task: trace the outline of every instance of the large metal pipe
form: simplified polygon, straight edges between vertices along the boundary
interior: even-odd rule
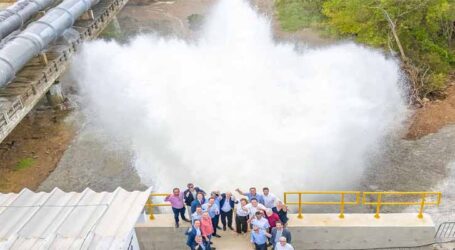
[[[46,15],[31,24],[14,39],[8,42],[0,51],[0,87],[7,85],[14,78],[16,73],[31,59],[37,55],[51,43],[63,34],[63,32],[72,26],[78,17],[90,9],[93,5],[97,4],[99,0],[66,0],[56,7],[48,11]]]
[[[7,36],[12,32],[18,29],[34,15],[39,11],[46,8],[52,4],[53,0],[20,0],[13,5],[5,9],[0,11],[0,40]]]

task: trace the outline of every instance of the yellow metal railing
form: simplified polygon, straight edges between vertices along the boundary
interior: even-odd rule
[[[146,211],[151,215],[149,216],[150,220],[154,220],[155,219],[154,214],[154,209],[155,207],[166,206],[171,206],[171,204],[169,203],[153,203],[152,199],[154,198],[152,197],[165,197],[171,194],[163,193],[151,193],[149,197],[146,204],[145,203]]]
[[[306,191],[302,192],[284,192],[284,204],[289,205],[298,205],[298,218],[303,219],[302,210],[302,205],[340,205],[340,211],[339,218],[343,219],[344,215],[345,205],[360,205],[360,196],[361,192],[357,191]],[[302,201],[304,195],[340,195],[340,201]],[[298,195],[298,202],[289,202],[288,195]],[[347,196],[355,196],[355,201],[346,201]]]
[[[375,218],[380,218],[379,214],[382,206],[386,205],[399,206],[403,206],[418,205],[420,206],[418,216],[422,220],[423,216],[424,207],[430,205],[439,205],[441,201],[442,193],[440,192],[363,192],[362,201],[362,205],[371,205],[376,206]],[[385,197],[390,197],[393,196],[400,196],[415,197],[415,196],[419,197],[420,201],[385,201]],[[375,201],[366,201],[367,196],[371,196],[376,197]],[[429,201],[427,200],[433,198],[433,201]]]
[[[340,205],[340,211],[339,218],[344,219],[345,205],[372,205],[376,207],[374,218],[380,218],[379,214],[382,206],[402,206],[419,205],[419,209],[418,218],[422,219],[425,206],[434,205],[440,205],[442,196],[442,192],[371,192],[349,191],[304,191],[300,192],[284,192],[284,205],[298,205],[298,218],[303,219],[302,211],[304,205]],[[155,197],[165,197],[170,194],[164,193],[151,193],[145,205],[146,211],[150,214],[149,219],[154,221],[154,208],[162,206],[171,206],[171,203],[153,203],[152,198]],[[304,201],[303,197],[312,195],[334,195],[339,196],[339,201]],[[385,198],[394,196],[419,197],[419,201],[386,201]],[[289,201],[290,196],[297,195],[297,201]],[[367,197],[373,198],[367,201]]]

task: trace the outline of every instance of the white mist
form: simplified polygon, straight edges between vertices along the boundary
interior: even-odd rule
[[[150,35],[139,36],[126,46],[111,42],[97,41],[86,44],[73,65],[72,74],[79,84],[89,120],[103,127],[115,141],[124,143],[135,153],[134,165],[145,184],[154,185],[159,191],[168,191],[175,186],[183,187],[188,182],[193,182],[207,190],[243,188],[268,186],[276,193],[286,190],[350,188],[360,178],[371,154],[376,153],[381,140],[401,126],[406,114],[399,68],[395,60],[385,58],[380,52],[350,43],[318,49],[310,49],[300,53],[295,51],[292,44],[277,44],[273,41],[269,20],[259,15],[242,0],[221,0],[211,12],[204,31],[197,42],[190,43],[177,39],[165,39]]]

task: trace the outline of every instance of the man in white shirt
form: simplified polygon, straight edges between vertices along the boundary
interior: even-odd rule
[[[250,222],[251,220],[255,215],[257,211],[265,211],[266,209],[266,207],[264,205],[260,204],[256,198],[252,198],[250,203],[242,207],[244,210],[248,211],[249,218]]]
[[[287,241],[285,237],[280,237],[279,241],[280,242],[276,244],[274,250],[294,250],[293,246],[291,244],[287,243]]]
[[[269,231],[268,230],[268,229],[270,226],[268,220],[264,218],[262,213],[261,211],[257,211],[254,218],[251,221],[251,223],[253,227],[256,226],[261,230]]]
[[[235,198],[230,191],[225,193],[221,194],[220,198],[220,207],[221,221],[223,226],[223,230],[226,231],[226,226],[230,228],[232,230],[234,230],[232,226],[232,219],[233,211],[235,203]]]
[[[271,209],[275,207],[278,200],[276,196],[272,193],[271,194],[268,187],[264,187],[263,190],[263,196],[262,196],[264,200],[264,206]]]

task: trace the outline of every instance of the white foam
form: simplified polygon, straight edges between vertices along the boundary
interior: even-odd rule
[[[86,44],[73,65],[72,73],[82,89],[81,93],[87,106],[86,113],[92,122],[104,127],[113,138],[129,145],[136,155],[134,164],[144,183],[155,186],[164,191],[193,182],[207,189],[232,189],[239,186],[245,189],[251,185],[271,187],[276,193],[286,190],[347,188],[359,179],[367,163],[368,156],[378,150],[377,146],[384,137],[400,126],[407,114],[401,87],[399,67],[394,59],[388,59],[380,52],[350,43],[296,52],[292,44],[277,44],[273,41],[269,20],[257,14],[248,4],[241,0],[222,0],[214,8],[198,41],[191,44],[179,39],[165,39],[150,35],[139,36],[125,47],[113,42],[97,41]]]

